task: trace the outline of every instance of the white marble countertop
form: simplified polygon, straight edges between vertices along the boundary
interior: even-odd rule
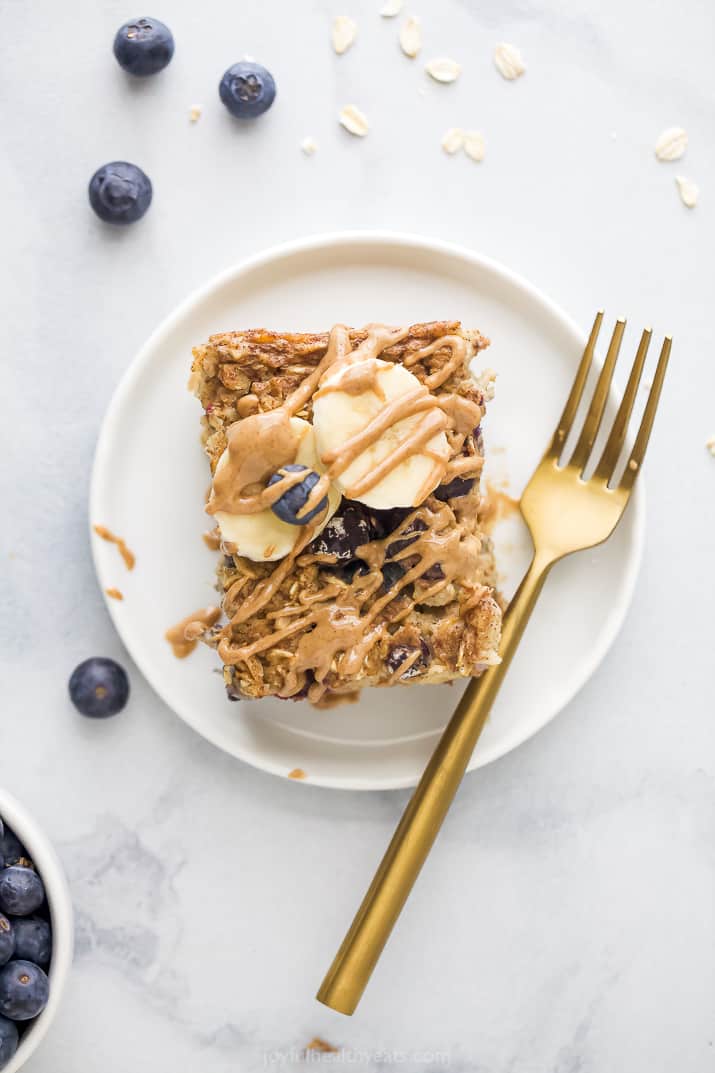
[[[112,33],[133,12],[117,0],[77,0],[71,5],[10,0],[3,5],[2,287],[4,301],[1,781],[37,814],[58,846],[69,874],[77,910],[77,958],[66,1000],[44,1045],[27,1066],[32,1073],[242,1071],[300,1066],[299,1050],[315,1034],[345,1048],[337,1060],[359,1070],[550,1073],[699,1073],[713,1068],[713,533],[715,529],[715,462],[703,445],[715,431],[715,369],[711,327],[715,186],[713,55],[715,11],[705,0],[668,5],[585,0],[421,0],[426,53],[453,55],[465,68],[458,84],[438,87],[396,49],[397,23],[377,17],[382,0],[202,4],[167,0],[154,11],[174,29],[178,51],[166,73],[131,85],[110,56]],[[648,464],[648,544],[635,598],[617,646],[569,709],[525,747],[469,778],[357,1015],[348,1021],[312,998],[406,800],[406,793],[340,794],[263,776],[204,743],[156,699],[120,648],[96,585],[87,542],[86,503],[89,469],[101,418],[120,375],[151,329],[195,286],[241,257],[284,238],[348,227],[385,227],[451,238],[493,256],[533,280],[586,326],[598,304],[675,335],[672,370]],[[120,234],[100,225],[87,208],[86,183],[97,165],[118,157],[138,162],[155,180],[155,202],[143,223]],[[122,716],[99,725],[73,714],[65,685],[74,664],[93,654],[114,655],[130,667],[133,697]],[[221,109],[215,88],[223,69],[246,53],[262,60],[276,75],[280,94],[272,111],[251,129],[239,129]],[[453,124],[484,130],[488,156],[481,166],[443,156],[439,138]],[[490,53],[501,39],[520,45],[529,68],[522,81],[509,85],[494,71]],[[691,146],[680,164],[657,164],[652,147],[661,128],[686,126]],[[339,60],[329,48],[330,17],[347,10],[359,21],[359,44]],[[337,109],[358,102],[373,122],[365,141],[350,139],[336,124]],[[690,212],[678,200],[673,175],[682,172],[701,184],[701,204]],[[321,145],[311,160],[298,151],[305,134]],[[194,103],[205,109],[196,126],[187,119]]]

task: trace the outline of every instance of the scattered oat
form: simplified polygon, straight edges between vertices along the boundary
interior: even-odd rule
[[[655,147],[655,154],[658,160],[665,162],[670,162],[681,158],[685,152],[688,144],[688,137],[686,131],[682,128],[676,127],[672,127],[664,130],[657,139]]]
[[[443,149],[447,154],[452,155],[464,146],[464,132],[459,128],[449,128],[445,133],[442,138],[441,144]]]
[[[343,108],[339,114],[339,121],[344,128],[352,134],[363,138],[368,132],[369,128],[369,123],[366,116],[354,105],[348,105]]]
[[[106,527],[102,525],[93,525],[94,530],[99,537],[108,542],[116,544],[124,562],[128,570],[133,570],[136,560],[134,553],[128,548],[124,540],[113,533]]]
[[[681,199],[684,205],[691,209],[695,207],[697,203],[699,195],[699,187],[692,181],[683,176],[676,176],[676,182]]]
[[[190,108],[189,117],[191,123],[196,123],[202,115],[202,107],[198,105],[194,105]]]
[[[114,599],[121,601],[124,599],[123,593],[119,589],[114,587],[110,587],[105,589],[106,595]]]
[[[400,45],[404,54],[411,58],[415,58],[421,50],[422,45],[421,20],[416,16],[409,16],[403,25],[400,32]]]
[[[628,464],[628,468],[632,471],[637,471],[638,467],[638,463],[635,459],[631,459]]]
[[[300,768],[296,768],[288,773],[288,778],[296,780],[302,780],[306,778],[306,772]],[[309,1045],[309,1047],[305,1049],[311,1049]],[[311,1048],[314,1049],[319,1049],[317,1048]]]
[[[715,434],[706,441],[705,445],[713,457],[715,457]]]
[[[458,78],[461,72],[461,65],[452,59],[445,57],[440,57],[432,60],[427,63],[425,68],[428,74],[436,81],[443,83],[452,83]]]
[[[399,14],[403,8],[404,0],[387,0],[380,12],[381,17],[393,17]]]
[[[307,136],[302,141],[300,146],[303,153],[307,156],[311,156],[316,152],[318,147],[317,143],[313,137]]]
[[[477,131],[464,131],[464,151],[474,162],[481,162],[484,158],[486,149],[483,135]]]
[[[339,55],[343,54],[351,47],[355,40],[357,35],[357,24],[351,17],[344,15],[335,16],[333,23],[332,36],[332,41],[335,52]]]
[[[314,1051],[324,1053],[338,1053],[338,1048],[324,1040],[318,1037],[314,1037],[305,1047],[305,1051]]]
[[[507,80],[515,80],[525,72],[526,68],[519,50],[513,45],[506,43],[501,43],[496,46],[494,54],[494,62],[500,74]]]

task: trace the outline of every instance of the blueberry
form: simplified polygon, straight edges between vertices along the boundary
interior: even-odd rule
[[[174,41],[172,33],[165,24],[154,18],[142,17],[122,25],[115,35],[113,46],[114,55],[122,68],[130,74],[142,77],[156,74],[167,66],[174,53]]]
[[[455,477],[454,479],[446,484],[440,485],[433,493],[435,497],[441,501],[457,498],[467,495],[471,490],[475,482],[474,478]]]
[[[270,108],[276,95],[275,80],[265,67],[252,61],[241,61],[228,68],[221,79],[219,86],[219,96],[230,113],[237,118],[254,118],[262,114]]]
[[[409,534],[417,534],[427,530],[427,525],[421,518],[416,518],[407,525],[398,539],[388,545],[386,549],[386,557],[391,558],[398,554],[399,552],[413,543],[418,539],[417,535],[410,536]]]
[[[382,570],[383,581],[379,591],[384,593],[391,589],[406,573],[405,568],[398,562],[388,561],[383,565]]]
[[[32,868],[16,865],[4,868],[0,874],[0,910],[11,915],[26,915],[34,912],[43,903],[45,895],[44,886],[40,877]]]
[[[125,707],[129,694],[129,681],[126,673],[122,667],[112,659],[99,657],[86,659],[76,667],[69,680],[69,692],[71,700],[80,713],[89,717],[102,718],[115,715]]]
[[[47,1003],[49,992],[49,981],[44,971],[32,962],[25,960],[12,960],[0,969],[0,1013],[16,1021],[28,1020],[38,1015]]]
[[[273,475],[268,482],[269,487],[282,480],[284,473],[295,473],[304,472],[305,476],[301,482],[288,489],[272,506],[273,512],[283,521],[292,525],[303,525],[311,521],[325,510],[328,504],[327,497],[323,498],[316,507],[304,515],[298,516],[320,478],[316,472],[300,464],[289,464],[283,467],[282,471]]]
[[[16,1052],[19,1040],[19,1033],[16,1025],[11,1021],[4,1017],[0,1016],[0,1070],[6,1065]]]
[[[104,165],[95,172],[89,183],[89,198],[91,206],[99,218],[108,223],[120,225],[130,224],[142,218],[148,209],[152,199],[152,184],[147,175],[136,165],[123,161],[115,161]]]
[[[16,836],[9,827],[5,826],[0,841],[0,856],[3,860],[3,867],[15,864],[24,857],[24,849]]]
[[[13,919],[11,923],[14,939],[14,954],[15,958],[27,960],[39,965],[43,965],[49,963],[51,952],[51,929],[48,921],[38,917],[19,917]],[[0,929],[2,924],[0,917]]]
[[[428,581],[434,581],[443,580],[445,576],[442,568],[439,563],[435,563],[428,568],[421,576],[422,579]]]
[[[12,957],[15,950],[15,934],[13,926],[5,916],[0,914],[0,965],[4,964]]]
[[[411,664],[400,677],[407,680],[424,672],[429,664],[431,653],[430,647],[423,637],[419,639],[419,647],[402,643],[395,644],[389,651],[386,660],[386,666],[394,674],[398,669],[408,658],[413,656],[415,652],[419,653]]]
[[[359,558],[350,562],[340,565],[336,573],[345,583],[350,584],[355,580],[356,576],[363,576],[369,572],[369,566]]]
[[[307,550],[313,554],[333,555],[338,562],[347,562],[355,558],[359,547],[369,542],[374,535],[369,511],[361,504],[343,500],[340,510],[328,523],[321,533],[312,541]]]

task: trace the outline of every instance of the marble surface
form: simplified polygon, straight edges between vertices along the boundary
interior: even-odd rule
[[[27,1068],[30,1073],[236,1071],[302,1068],[301,1048],[316,1034],[345,1049],[331,1061],[360,1070],[592,1073],[613,1068],[639,1073],[698,1073],[713,1069],[713,533],[715,529],[715,462],[703,445],[715,431],[715,375],[711,326],[715,165],[712,48],[715,14],[709,0],[683,0],[677,5],[584,0],[421,0],[426,58],[451,54],[465,66],[459,84],[438,87],[397,50],[397,23],[377,17],[381,0],[195,4],[192,0],[167,0],[154,11],[174,28],[178,51],[168,71],[144,83],[129,83],[110,56],[112,32],[132,11],[117,0],[74,0],[73,5],[7,0],[3,7],[0,291],[3,295],[2,644],[0,778],[44,823],[67,866],[77,910],[77,963],[57,1022]],[[632,608],[616,648],[569,709],[528,745],[469,778],[357,1015],[348,1020],[318,1005],[312,997],[406,801],[406,793],[342,794],[279,781],[243,766],[205,744],[161,704],[131,666],[132,702],[120,718],[97,725],[73,713],[65,682],[76,662],[95,653],[127,659],[109,624],[94,578],[87,541],[86,496],[92,454],[103,413],[121,373],[149,332],[192,288],[237,259],[284,238],[339,228],[377,226],[422,232],[463,242],[526,274],[586,326],[598,304],[675,335],[673,367],[648,465],[649,517],[645,559]],[[87,208],[85,185],[96,166],[116,157],[137,161],[155,180],[155,201],[144,223],[121,233],[102,227]],[[257,125],[240,129],[219,106],[215,86],[224,68],[245,53],[261,59],[276,75],[280,93],[274,109]],[[452,124],[483,129],[489,150],[483,165],[443,156],[439,138]],[[686,158],[675,166],[656,163],[652,146],[662,127],[685,125],[692,139]],[[511,85],[494,72],[490,52],[501,39],[521,46],[529,72]],[[330,17],[346,10],[360,23],[359,43],[339,60],[329,48]],[[351,139],[336,125],[336,110],[352,100],[373,122],[366,140]],[[678,200],[673,175],[681,172],[701,184],[701,204],[691,213]],[[321,145],[311,160],[298,151],[306,134]],[[195,127],[187,118],[193,103],[205,109]]]

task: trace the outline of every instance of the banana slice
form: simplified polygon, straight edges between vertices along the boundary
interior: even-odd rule
[[[219,511],[214,516],[219,527],[222,540],[235,545],[237,553],[251,560],[270,562],[282,559],[292,551],[303,533],[303,527],[285,523],[269,508],[258,513],[241,515]],[[293,417],[290,425],[302,436],[295,461],[322,474],[324,470],[316,451],[313,428],[307,421]],[[341,494],[337,488],[331,486],[328,492],[328,509],[315,534],[320,532],[335,513],[341,501]],[[225,455],[219,460],[217,471],[222,465]]]
[[[318,393],[314,400],[313,416],[316,444],[321,461],[363,430],[388,403],[420,388],[420,381],[404,366],[378,359],[372,359],[373,374],[367,369],[360,392],[340,390],[342,372],[331,374],[329,370],[321,381]],[[433,437],[402,460],[373,486],[363,493],[352,491],[352,497],[375,509],[416,506],[438,485],[444,471],[444,463],[449,457],[449,447],[444,431],[437,431]],[[396,422],[384,431],[375,442],[367,446],[334,482],[345,494],[391,455],[424,423],[428,411],[422,411]],[[348,368],[352,389],[360,383],[360,377],[355,375],[356,365]]]

